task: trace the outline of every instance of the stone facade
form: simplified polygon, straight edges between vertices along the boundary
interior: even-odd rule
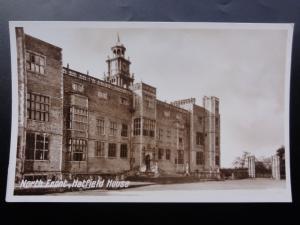
[[[62,49],[28,35],[24,33],[23,28],[16,28],[18,64],[18,76],[19,124],[16,176],[16,182],[24,177],[34,179],[38,177],[46,178],[59,177],[97,176],[105,174],[120,174],[134,172],[141,173],[156,170],[159,174],[194,173],[202,173],[208,176],[218,176],[220,166],[220,126],[219,99],[215,97],[203,97],[203,106],[195,105],[195,98],[175,101],[170,103],[159,101],[156,96],[156,88],[143,82],[135,83],[134,76],[130,71],[130,61],[125,58],[126,49],[118,38],[116,45],[112,47],[112,57],[106,60],[108,67],[103,80],[78,72],[68,67],[62,67]]]

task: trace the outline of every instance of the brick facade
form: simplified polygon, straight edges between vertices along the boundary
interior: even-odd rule
[[[203,106],[195,105],[195,99],[180,100],[170,103],[162,102],[156,98],[156,88],[142,82],[134,84],[134,76],[130,72],[130,61],[125,58],[126,49],[119,41],[112,48],[113,57],[107,60],[108,68],[103,80],[73,70],[68,66],[62,68],[62,49],[28,35],[24,33],[23,28],[16,28],[18,65],[18,84],[19,116],[18,146],[16,172],[16,182],[23,177],[41,177],[54,178],[81,176],[96,176],[104,174],[119,174],[137,171],[144,172],[147,166],[157,166],[160,174],[168,174],[185,173],[187,169],[192,173],[199,173],[218,174],[220,163],[220,126],[219,99],[215,97],[203,97]]]

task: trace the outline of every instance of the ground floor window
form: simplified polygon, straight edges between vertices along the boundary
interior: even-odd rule
[[[170,156],[171,154],[170,149],[166,149],[166,160],[170,160]]]
[[[86,159],[87,145],[87,140],[81,139],[69,139],[68,158],[71,161],[83,161]]]
[[[96,141],[96,147],[95,156],[98,157],[104,157],[105,155],[105,143],[100,141]]]
[[[34,133],[28,132],[26,135],[26,143],[25,158],[29,160],[48,160],[49,154],[49,138],[47,134]]]
[[[184,164],[184,154],[183,150],[178,150],[177,153],[177,164]]]
[[[199,165],[203,165],[204,163],[204,156],[203,152],[196,152],[196,164]]]
[[[158,149],[158,159],[161,159],[159,160],[163,159],[164,151],[163,149]]]
[[[109,143],[108,153],[108,157],[116,157],[116,144],[114,143]]]
[[[120,153],[120,157],[123,158],[127,158],[128,154],[127,144],[121,144]]]

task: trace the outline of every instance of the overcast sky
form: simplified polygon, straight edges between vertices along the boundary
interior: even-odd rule
[[[184,29],[126,28],[82,28],[49,26],[26,23],[24,29],[26,33],[63,48],[63,63],[65,67],[68,62],[71,68],[83,72],[89,71],[90,75],[101,78],[107,70],[106,59],[111,53],[110,48],[115,44],[118,32],[122,43],[127,47],[126,56],[130,56],[131,70],[135,75],[136,81],[142,81],[156,87],[158,99],[169,102],[175,100],[193,97],[197,98],[197,104],[202,105],[202,96],[217,96],[220,100],[221,128],[221,161],[222,167],[231,166],[235,157],[241,155],[243,151],[250,151],[258,157],[272,155],[284,142],[284,81],[287,38],[287,30],[241,29]]]

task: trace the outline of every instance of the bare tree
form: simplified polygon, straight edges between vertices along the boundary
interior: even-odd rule
[[[249,152],[244,151],[242,155],[243,156],[236,157],[236,158],[233,163],[233,166],[236,168],[245,168],[247,157],[248,157],[252,154]]]

